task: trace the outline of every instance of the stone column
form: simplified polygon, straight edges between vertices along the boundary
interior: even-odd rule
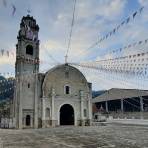
[[[108,112],[108,101],[105,102],[106,112]]]
[[[14,98],[14,102],[13,107],[14,105],[14,111],[13,120],[13,127],[18,128],[18,115],[19,110],[18,109],[18,88],[19,90],[18,85],[18,77],[16,74],[15,89],[14,87],[15,91]],[[17,122],[14,122],[15,121],[17,121]]]
[[[56,125],[55,121],[56,123],[55,118],[55,113],[54,109],[55,101],[54,103],[55,97],[55,90],[56,89],[52,88],[51,97],[51,125],[54,126]]]
[[[13,105],[12,103],[13,107],[13,118],[17,119],[16,118],[16,114],[17,102],[17,90],[16,92],[17,88],[17,84],[18,80],[17,76],[15,77],[16,79],[14,85],[14,94]],[[16,125],[15,126],[16,128]]]
[[[123,99],[121,99],[121,108],[122,114],[124,111],[124,106]]]
[[[38,128],[38,74],[36,70],[35,77],[35,92],[34,105],[34,128]]]
[[[42,102],[42,128],[46,127],[45,126],[45,97],[43,95]]]
[[[124,118],[124,114],[123,116],[124,110],[124,106],[123,97],[121,100],[121,110],[122,114],[121,112],[121,118]]]
[[[143,98],[141,96],[140,99],[140,111],[143,112],[144,110],[143,102]]]
[[[88,95],[88,124],[91,125],[92,115],[92,107],[91,98],[89,94]]]
[[[83,101],[84,99],[84,91],[80,91],[80,105],[81,117],[81,121],[80,122],[81,126],[84,126],[85,125],[84,120],[84,113],[83,115],[84,109]]]
[[[140,118],[143,119],[143,113],[144,109],[143,102],[143,98],[144,97],[140,96]]]
[[[22,81],[22,76],[19,76],[19,82],[18,83],[19,87],[18,90],[19,88],[18,93],[18,128],[21,129],[23,128],[22,121],[23,120],[22,113],[22,93],[20,92],[23,92],[22,87],[23,79]]]

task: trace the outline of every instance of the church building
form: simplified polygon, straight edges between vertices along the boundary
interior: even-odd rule
[[[92,90],[91,83],[88,83],[86,79],[82,73],[76,68],[67,63],[60,65],[56,66],[45,73],[39,73],[39,40],[38,36],[39,28],[34,18],[28,15],[23,17],[20,24],[20,29],[17,36],[18,42],[16,46],[16,62],[15,67],[16,79],[16,83],[14,99],[13,115],[16,123],[16,128],[44,128],[56,126],[65,125],[83,126],[91,124],[92,114],[92,107],[91,103],[92,95]]]

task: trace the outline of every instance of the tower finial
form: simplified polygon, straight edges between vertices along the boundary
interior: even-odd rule
[[[28,9],[27,10],[28,15],[32,12],[30,11],[32,10]]]

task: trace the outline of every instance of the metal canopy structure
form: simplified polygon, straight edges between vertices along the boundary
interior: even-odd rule
[[[110,89],[109,91],[107,91],[101,95],[93,99],[92,98],[92,103],[94,103],[106,101],[113,100],[124,99],[138,97],[144,96],[148,96],[148,90],[144,90],[132,89],[123,89],[114,88]]]

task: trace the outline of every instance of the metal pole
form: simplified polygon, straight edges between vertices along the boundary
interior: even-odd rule
[[[121,110],[123,114],[124,110],[123,98],[121,100]]]

